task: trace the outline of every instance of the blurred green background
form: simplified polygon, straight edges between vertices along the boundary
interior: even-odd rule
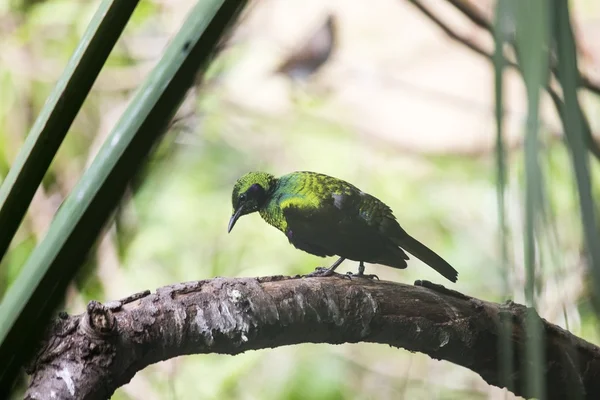
[[[296,170],[313,170],[345,179],[389,204],[406,230],[439,253],[460,271],[458,283],[451,288],[487,300],[524,302],[525,268],[523,259],[524,169],[522,149],[526,104],[523,86],[516,74],[506,74],[506,136],[509,179],[506,193],[509,261],[504,267],[500,256],[496,178],[493,67],[446,37],[405,0],[379,0],[371,2],[271,0],[256,2],[240,22],[227,46],[210,67],[206,83],[196,85],[144,172],[132,184],[112,223],[67,292],[64,308],[70,313],[81,313],[90,299],[105,301],[173,283],[222,276],[252,276],[307,273],[332,262],[295,250],[283,235],[254,215],[241,219],[232,234],[226,234],[232,185],[239,176],[253,169],[280,175]],[[488,386],[477,374],[463,368],[391,347],[370,344],[340,345],[304,345],[251,352],[233,357],[212,355],[182,357],[148,367],[114,395],[114,399],[343,399],[514,398],[509,392]],[[0,268],[0,294],[4,293],[39,240],[43,237],[57,208],[81,175],[128,102],[195,1],[188,0],[151,0],[141,2],[64,142]],[[0,177],[5,176],[26,135],[97,6],[97,2],[60,0],[0,0]],[[540,256],[536,290],[539,315],[597,344],[597,320],[590,305],[576,188],[558,120],[546,98],[542,99],[542,167],[550,216],[536,241]],[[293,82],[273,72],[282,59],[323,22],[329,11],[337,17],[337,41],[331,59],[307,82]],[[600,4],[592,0],[572,1],[583,67],[599,65],[600,50],[591,37],[600,30]],[[413,259],[405,271],[369,265],[367,271],[387,280],[409,283],[421,278],[443,283],[434,271]],[[480,32],[443,6],[441,13],[468,37],[485,42]],[[582,98],[593,128],[600,124],[597,98]],[[340,270],[357,270],[349,261]],[[597,164],[592,164],[593,179],[597,181]]]

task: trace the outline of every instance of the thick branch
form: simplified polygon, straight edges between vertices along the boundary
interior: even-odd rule
[[[515,303],[498,304],[478,300],[427,282],[417,282],[416,286],[357,278],[350,280],[337,276],[323,278],[278,277],[225,279],[219,278],[164,287],[152,294],[146,292],[121,301],[103,304],[91,301],[85,314],[74,316],[62,315],[53,325],[29,372],[32,376],[26,399],[43,399],[53,391],[59,399],[104,399],[149,364],[186,354],[203,353],[237,354],[249,350],[308,342],[317,343],[371,342],[386,344],[424,353],[468,368],[479,374],[491,385],[503,386],[499,374],[502,326],[508,326],[508,337],[515,361],[509,387],[514,393],[528,397],[536,394],[525,392],[524,375],[528,364],[523,347],[526,342],[525,317],[533,311]],[[546,392],[550,399],[569,398],[579,392],[586,398],[600,398],[600,349],[553,324],[542,320],[545,339]]]

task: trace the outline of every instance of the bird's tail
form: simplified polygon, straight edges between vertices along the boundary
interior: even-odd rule
[[[446,278],[453,282],[457,281],[458,272],[447,262],[437,254],[420,242],[407,234],[398,241],[400,246],[414,256],[421,260]]]

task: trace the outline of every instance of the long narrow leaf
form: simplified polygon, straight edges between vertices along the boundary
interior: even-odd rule
[[[548,80],[549,68],[550,8],[545,0],[531,0],[525,1],[513,0],[516,10],[516,44],[519,62],[526,88],[528,104],[525,144],[525,216],[524,235],[526,279],[525,296],[529,305],[535,307],[536,255],[536,230],[543,209],[542,182],[543,178],[539,161],[539,126],[540,93]],[[527,364],[526,394],[545,399],[544,364],[544,339],[540,321],[535,313],[529,313],[526,323],[528,331],[526,346],[527,359],[531,361]]]
[[[140,167],[143,161],[166,127],[193,82],[199,67],[208,61],[213,50],[227,27],[247,2],[238,0],[207,0],[199,2],[191,12],[182,28],[166,50],[163,57],[138,91],[127,109],[107,139],[94,161],[68,197],[54,219],[46,237],[34,251],[0,307],[0,379],[1,389],[5,389],[38,339],[43,325],[48,321],[54,308],[62,297],[65,289],[125,190],[127,183]]]
[[[582,117],[583,115],[577,95],[577,84],[578,74],[577,57],[573,33],[571,25],[568,3],[563,0],[554,0],[554,5],[556,12],[556,23],[555,36],[559,63],[558,77],[563,89],[564,105],[561,117],[568,144],[569,152],[575,175],[578,188],[582,222],[588,259],[588,267],[593,278],[594,288],[593,300],[595,305],[596,312],[600,312],[600,237],[596,223],[596,215],[592,192],[588,155],[586,151],[587,140],[586,129],[588,129]]]
[[[503,76],[505,67],[504,46],[507,40],[507,27],[514,18],[510,4],[507,0],[498,0],[495,11],[494,32],[495,49],[493,57],[494,71],[496,128],[496,159],[497,181],[497,199],[501,261],[500,267],[504,282],[504,295],[510,296],[507,232],[505,196],[507,178],[506,157],[504,142]],[[511,321],[503,319],[498,348],[502,350],[498,358],[500,364],[501,384],[512,389],[514,383],[513,377],[514,361],[511,334]]]
[[[0,188],[0,262],[6,252],[14,235],[17,230],[38,187],[51,162],[111,51],[129,19],[139,0],[104,0],[93,17],[79,44],[27,137],[23,146]]]

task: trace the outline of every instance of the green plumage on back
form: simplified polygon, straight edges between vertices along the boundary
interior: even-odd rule
[[[252,172],[245,175],[236,182],[232,194],[232,203],[234,210],[227,230],[231,231],[237,220],[243,215],[258,211],[264,220],[284,233],[295,247],[318,256],[337,255],[341,257],[328,271],[332,271],[346,258],[360,262],[359,275],[364,270],[363,262],[377,263],[397,268],[406,268],[408,258],[403,248],[429,265],[452,282],[457,280],[457,271],[435,253],[406,233],[397,222],[390,208],[379,200],[345,181],[322,174],[302,171],[289,174],[278,178],[263,172]]]

